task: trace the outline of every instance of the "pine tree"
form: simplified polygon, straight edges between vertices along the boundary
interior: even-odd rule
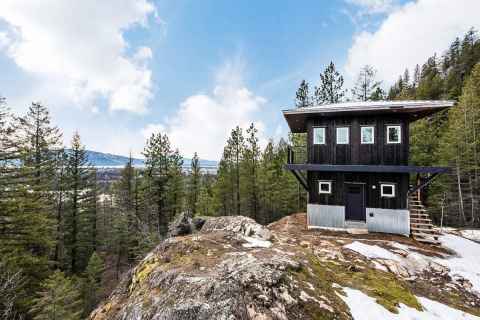
[[[72,139],[71,148],[68,152],[66,172],[67,187],[69,198],[66,203],[65,216],[65,234],[66,262],[66,269],[75,274],[83,271],[88,263],[88,258],[95,249],[96,243],[96,193],[95,172],[89,163],[85,149],[81,142],[79,134],[75,133]]]
[[[50,125],[50,119],[46,108],[38,104],[32,104],[25,116],[13,119],[11,127],[7,126],[5,120],[7,115],[5,107],[0,108],[1,117],[0,121],[2,134],[0,145],[0,174],[0,222],[1,228],[0,235],[0,255],[7,264],[22,271],[26,278],[26,291],[32,291],[36,290],[41,280],[49,274],[50,259],[55,240],[55,217],[53,213],[54,203],[52,195],[54,191],[56,150],[59,146],[60,135],[58,129]]]
[[[454,181],[447,182],[449,188],[442,189],[448,193],[448,210],[455,213],[458,218],[456,223],[462,225],[468,224],[472,225],[479,224],[480,217],[478,203],[478,195],[480,191],[480,181],[479,177],[480,159],[479,151],[480,145],[478,138],[480,130],[480,111],[478,107],[480,103],[480,63],[478,63],[473,70],[466,82],[458,105],[450,111],[449,118],[448,129],[442,140],[439,154],[444,163],[455,168],[455,177],[449,176]]]
[[[258,131],[252,123],[247,130],[246,144],[243,150],[242,175],[245,202],[246,207],[250,216],[257,221],[259,220],[259,195],[258,176],[259,172],[260,150],[259,143],[257,135]]]
[[[371,96],[374,91],[380,86],[381,82],[375,80],[376,70],[371,66],[365,65],[360,71],[356,82],[352,90],[352,94],[355,99],[362,101],[366,101],[371,100]]]
[[[84,314],[85,318],[93,310],[98,303],[102,297],[102,275],[104,271],[104,264],[102,258],[94,251],[89,260],[87,267],[85,271],[85,277],[83,285]]]
[[[139,216],[136,204],[136,196],[138,196],[135,189],[139,187],[136,181],[136,170],[133,166],[133,157],[130,155],[128,162],[122,170],[120,180],[115,185],[115,190],[117,201],[117,205],[121,215],[125,216],[126,223],[125,228],[128,229],[120,234],[125,235],[126,239],[118,239],[123,243],[125,243],[125,251],[120,253],[126,253],[130,262],[134,261],[136,257],[136,251],[138,248],[140,226],[139,223]]]
[[[316,104],[337,103],[341,101],[345,94],[345,90],[343,90],[344,79],[336,69],[334,63],[330,62],[326,69],[320,75],[320,83],[318,87],[315,87],[315,91],[314,100]]]
[[[80,320],[82,312],[82,304],[81,295],[72,280],[59,271],[55,271],[52,275],[42,282],[41,289],[38,295],[38,298],[34,299],[34,304],[31,310],[34,320]]]
[[[229,150],[229,154],[231,159],[232,173],[231,177],[233,178],[232,185],[232,190],[234,190],[235,196],[234,200],[235,206],[235,212],[237,215],[241,215],[240,183],[240,165],[242,160],[242,156],[244,148],[244,139],[243,135],[242,130],[238,125],[234,130],[232,130],[230,138],[228,139],[226,148]]]
[[[295,105],[297,108],[301,108],[310,106],[312,104],[310,100],[309,86],[307,82],[303,79],[296,93]]]
[[[199,199],[201,177],[200,168],[200,164],[198,156],[196,152],[195,152],[193,157],[191,161],[190,175],[188,203],[188,208],[192,216],[197,213],[197,207]]]
[[[151,136],[147,141],[147,145],[144,150],[144,154],[146,161],[146,171],[145,169],[147,187],[146,191],[149,205],[153,212],[156,219],[156,230],[158,235],[162,237],[166,235],[168,228],[168,224],[175,214],[182,210],[184,197],[183,190],[183,178],[181,170],[183,161],[181,156],[177,150],[172,150],[167,134],[158,133]]]
[[[385,100],[386,96],[385,92],[382,88],[378,87],[372,93],[370,96],[370,100],[373,101],[380,101]]]
[[[197,210],[199,214],[207,216],[214,215],[215,212],[214,207],[214,184],[215,176],[207,173],[202,175],[200,192],[199,193],[199,198],[197,204]]]

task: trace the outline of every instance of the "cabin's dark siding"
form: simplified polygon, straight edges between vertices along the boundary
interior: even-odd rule
[[[319,117],[314,117],[308,120],[307,126],[308,163],[331,164],[344,164],[407,165],[409,156],[408,152],[409,148],[409,119],[403,116],[382,116],[364,117],[339,117],[335,118]],[[388,125],[401,125],[401,144],[387,144],[386,133],[386,129]],[[375,127],[375,140],[374,144],[361,144],[361,126],[371,125]],[[349,127],[350,142],[346,145],[336,145],[336,128],[345,126]],[[322,145],[313,145],[313,127],[326,127],[326,144]]]
[[[309,197],[309,203],[327,205],[345,205],[344,194],[345,183],[364,183],[365,187],[366,207],[373,208],[398,209],[405,209],[407,206],[407,195],[409,184],[409,174],[389,173],[350,173],[324,172],[308,171]],[[395,183],[396,193],[394,198],[381,197],[380,186],[381,183]],[[332,181],[332,194],[320,194],[318,188],[318,180],[328,181]]]

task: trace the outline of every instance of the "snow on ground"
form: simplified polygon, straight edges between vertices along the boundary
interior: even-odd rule
[[[357,241],[355,241],[343,247],[356,252],[368,258],[373,259],[378,259],[393,260],[399,262],[401,261],[400,257],[388,250],[376,245],[368,245]]]
[[[420,311],[401,304],[398,309],[400,313],[396,314],[390,312],[382,306],[376,303],[376,300],[361,292],[361,291],[349,288],[343,288],[343,289],[347,296],[340,296],[349,308],[354,320],[388,319],[395,320],[440,320],[444,319],[455,320],[480,320],[480,318],[463,312],[449,307],[445,305],[423,297],[417,297],[424,310]]]
[[[254,237],[250,237],[244,236],[243,239],[248,242],[246,243],[245,244],[244,242],[243,247],[250,248],[268,248],[272,246],[272,243],[269,241]]]
[[[450,257],[444,259],[436,258],[434,261],[449,268],[450,270],[449,274],[453,279],[457,275],[459,275],[471,282],[474,290],[480,293],[480,244],[469,240],[462,237],[451,234],[446,234],[440,237],[442,245],[456,252],[458,256]]]
[[[443,246],[454,251],[457,255],[447,256],[443,258],[435,257],[430,257],[413,251],[407,246],[393,242],[392,246],[403,251],[405,255],[400,255],[376,245],[370,245],[356,241],[343,247],[354,251],[370,259],[390,260],[395,262],[407,271],[410,275],[418,273],[428,268],[439,270],[444,268],[448,268],[449,275],[454,279],[461,277],[469,280],[472,285],[472,289],[480,294],[480,244],[456,235],[447,233],[440,237]],[[372,262],[381,269],[383,268],[375,261]]]
[[[465,229],[467,230],[461,230],[459,231],[461,235],[465,238],[475,241],[480,242],[480,229],[469,229],[471,230]]]

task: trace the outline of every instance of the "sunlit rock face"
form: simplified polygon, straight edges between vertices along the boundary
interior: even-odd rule
[[[115,291],[90,316],[91,320],[110,319],[183,319],[351,319],[357,308],[352,304],[351,293],[360,292],[370,297],[385,314],[395,315],[406,310],[420,314],[425,313],[420,296],[445,304],[445,308],[460,309],[468,316],[475,314],[480,315],[480,297],[468,286],[469,280],[450,276],[449,269],[438,263],[453,257],[448,250],[420,245],[408,238],[377,235],[353,235],[329,231],[305,231],[305,214],[295,214],[266,227],[258,224],[248,217],[222,217],[206,219],[200,231],[187,235],[168,238],[160,244],[133,269],[127,273]]]

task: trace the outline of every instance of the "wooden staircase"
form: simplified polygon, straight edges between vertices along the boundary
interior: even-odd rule
[[[408,204],[410,212],[410,225],[411,237],[417,241],[434,245],[439,245],[441,244],[438,238],[439,234],[434,228],[434,226],[425,207],[421,202],[418,197],[416,192],[409,195],[409,202]]]

